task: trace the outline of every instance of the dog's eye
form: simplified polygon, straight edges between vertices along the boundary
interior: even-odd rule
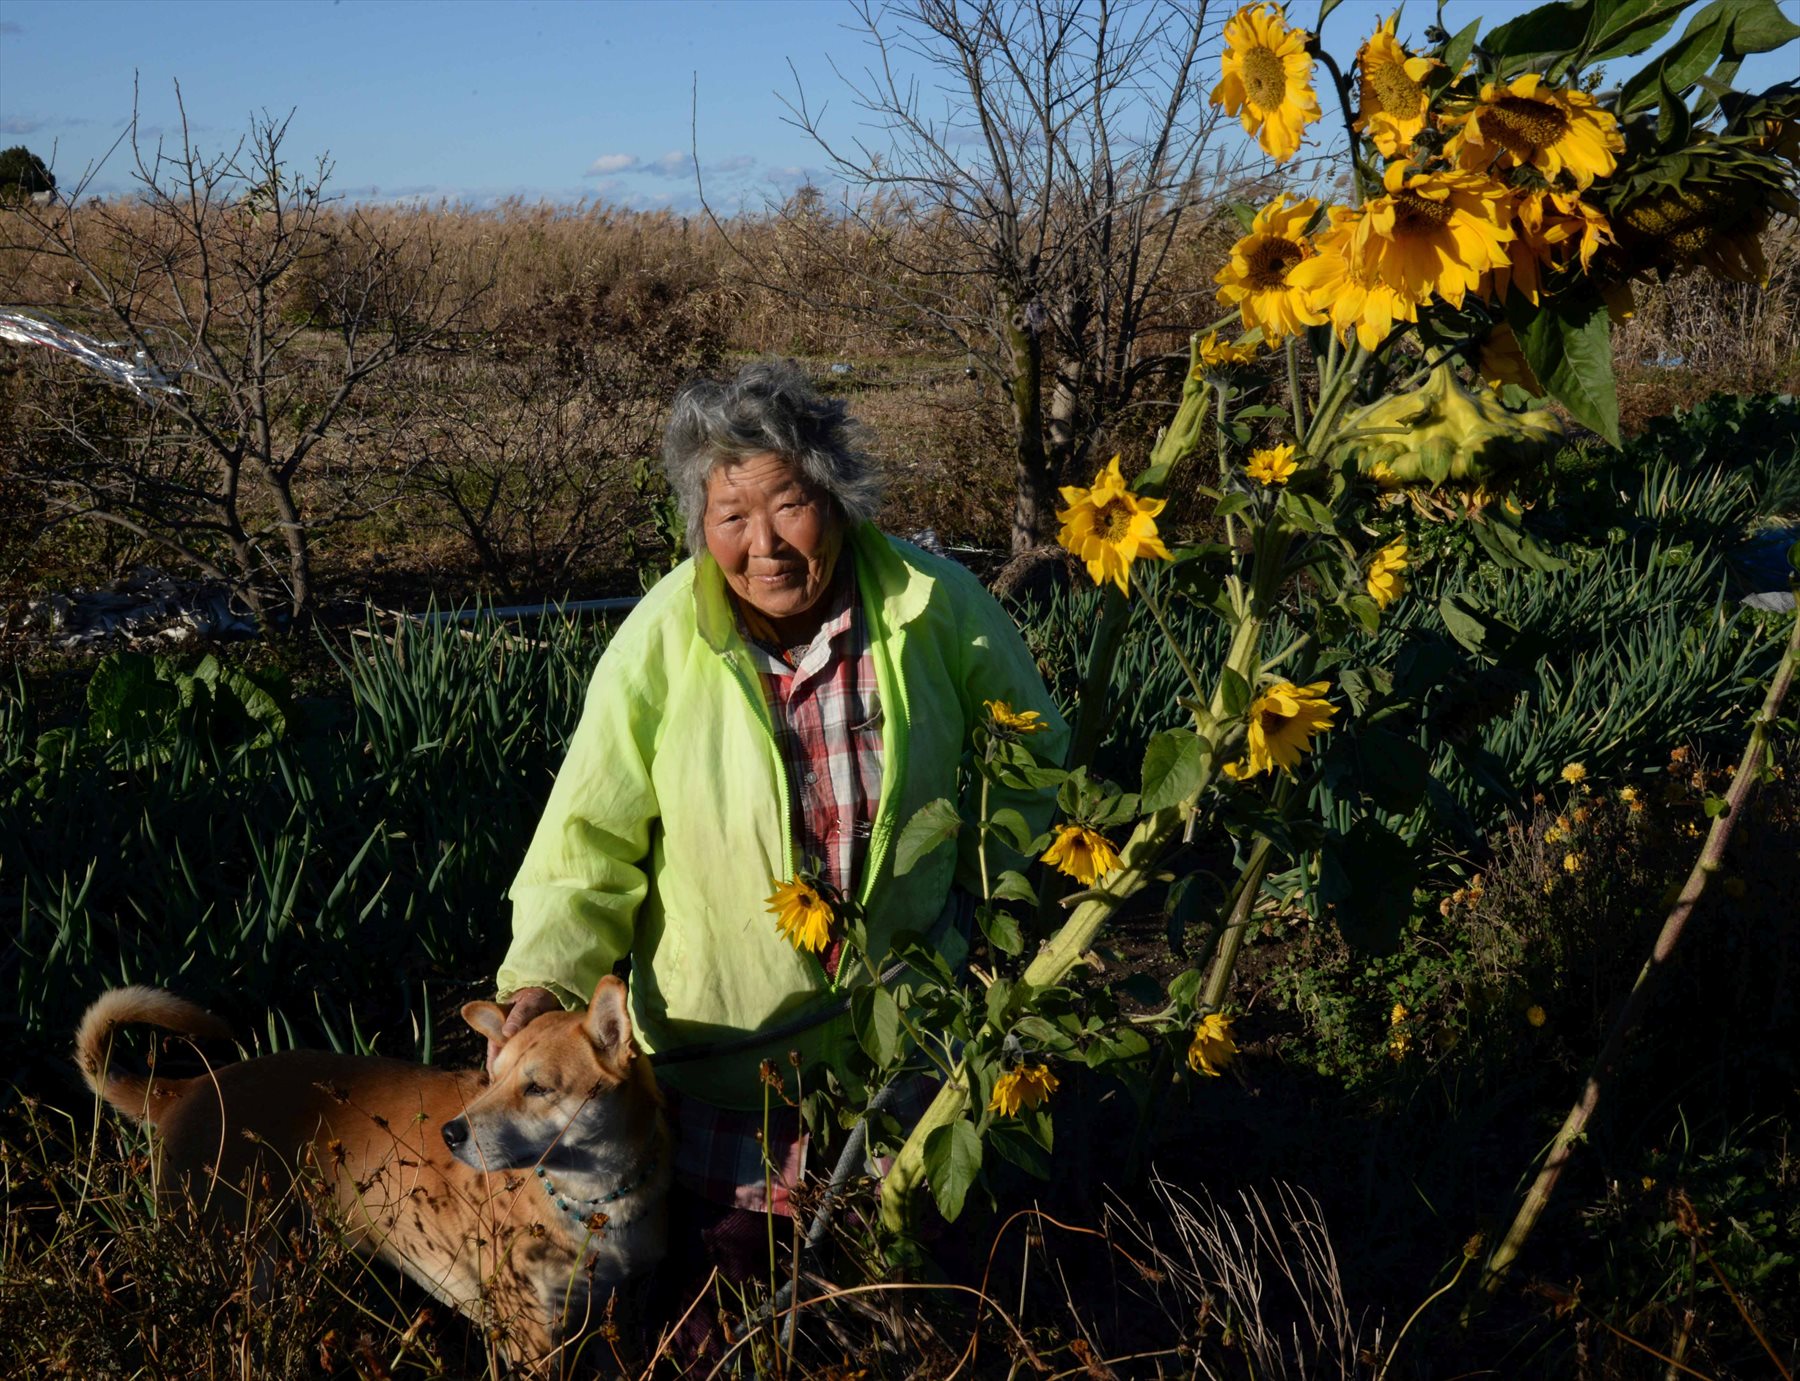
[[[523,1094],[528,1097],[541,1097],[546,1096],[551,1092],[549,1088],[532,1079],[527,1079],[522,1090]]]

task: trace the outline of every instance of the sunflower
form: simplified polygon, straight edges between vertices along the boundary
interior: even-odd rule
[[[1353,330],[1361,344],[1371,352],[1378,349],[1397,323],[1417,320],[1417,304],[1380,278],[1369,256],[1357,249],[1358,229],[1365,212],[1361,209],[1334,205],[1328,209],[1329,227],[1314,239],[1315,254],[1301,263],[1289,274],[1289,282],[1306,294],[1310,307],[1326,314],[1339,338],[1346,341]]]
[[[1576,761],[1565,765],[1559,774],[1562,780],[1571,785],[1578,784],[1585,780],[1588,774],[1584,764]]]
[[[1476,370],[1488,384],[1497,389],[1509,383],[1534,396],[1542,396],[1544,391],[1524,354],[1510,325],[1500,321],[1483,337],[1477,351]]]
[[[995,1084],[988,1106],[989,1110],[1007,1117],[1014,1117],[1023,1109],[1033,1109],[1042,1104],[1059,1086],[1059,1081],[1045,1064],[1021,1065],[1001,1075]]]
[[[831,941],[834,916],[832,908],[817,888],[802,878],[797,877],[788,883],[776,883],[776,891],[767,899],[769,911],[776,915],[778,929],[796,948],[816,953],[825,950]]]
[[[1187,1064],[1192,1071],[1216,1078],[1239,1052],[1231,1033],[1231,1019],[1218,1012],[1206,1014],[1196,1027],[1187,1055]]]
[[[1322,681],[1300,686],[1285,681],[1270,686],[1251,703],[1248,716],[1246,760],[1225,766],[1225,771],[1231,778],[1244,779],[1278,768],[1291,775],[1315,735],[1329,728],[1338,709],[1323,699],[1330,683]]]
[[[1260,4],[1242,8],[1225,25],[1221,81],[1211,94],[1211,102],[1240,118],[1245,131],[1255,137],[1265,152],[1278,161],[1285,161],[1299,150],[1303,128],[1321,118],[1321,110],[1311,84],[1312,60],[1307,54],[1305,31],[1288,27],[1282,6]]]
[[[1254,360],[1258,348],[1256,342],[1232,343],[1221,339],[1217,332],[1213,331],[1206,334],[1199,343],[1199,353],[1202,365],[1207,370],[1217,370],[1229,366],[1247,364]]]
[[[1121,857],[1104,835],[1079,824],[1066,824],[1059,827],[1055,839],[1042,857],[1044,862],[1075,879],[1085,887],[1090,887],[1121,866]]]
[[[1439,63],[1429,58],[1409,55],[1396,38],[1398,10],[1365,41],[1356,58],[1359,71],[1359,110],[1353,128],[1368,134],[1383,157],[1397,157],[1423,129],[1430,102],[1429,92],[1420,84]]]
[[[990,729],[1009,735],[1028,735],[1046,730],[1049,726],[1043,721],[1039,712],[1032,710],[1016,711],[1005,700],[984,700],[984,705],[988,713]]]
[[[1111,578],[1123,593],[1129,594],[1129,571],[1132,563],[1143,556],[1169,560],[1170,554],[1158,536],[1154,519],[1164,506],[1165,500],[1140,498],[1130,492],[1121,473],[1119,458],[1116,454],[1096,477],[1092,487],[1062,486],[1059,492],[1068,507],[1057,511],[1057,520],[1063,524],[1058,536],[1059,544],[1083,561],[1097,586]]]
[[[1453,172],[1417,172],[1406,159],[1389,164],[1384,174],[1385,194],[1370,200],[1352,238],[1353,246],[1381,281],[1412,302],[1422,304],[1437,295],[1460,309],[1465,294],[1478,288],[1489,271],[1509,267],[1507,246],[1515,235],[1506,222],[1511,208],[1507,188],[1485,175]]]
[[[1305,327],[1324,323],[1328,319],[1310,306],[1306,292],[1292,283],[1292,271],[1314,254],[1313,247],[1303,231],[1318,209],[1318,202],[1308,199],[1292,201],[1283,193],[1256,215],[1251,232],[1232,247],[1228,264],[1215,275],[1219,300],[1237,307],[1247,330],[1261,327],[1266,343],[1301,333]]]
[[[1769,269],[1760,240],[1774,213],[1800,216],[1800,207],[1786,181],[1772,178],[1768,167],[1750,166],[1726,156],[1695,156],[1682,179],[1655,182],[1612,206],[1622,268],[1631,273],[1681,273],[1699,265],[1724,279],[1762,284],[1768,281]]]
[[[1539,302],[1545,268],[1564,269],[1577,260],[1585,273],[1601,245],[1614,243],[1611,227],[1604,213],[1577,194],[1544,190],[1527,190],[1515,195],[1511,224],[1515,237],[1508,245],[1508,267],[1495,270],[1484,295],[1496,303],[1503,303],[1510,288],[1534,305]]]
[[[1610,177],[1625,146],[1615,117],[1584,91],[1548,87],[1538,74],[1525,74],[1504,87],[1493,84],[1484,85],[1479,100],[1444,147],[1446,157],[1465,169],[1503,172],[1517,166],[1535,167],[1552,184],[1566,170],[1578,189],[1585,189],[1598,177]]]
[[[1383,547],[1372,558],[1366,574],[1366,590],[1379,609],[1384,610],[1404,593],[1407,581],[1404,573],[1408,567],[1408,548],[1405,539],[1401,538]]]
[[[1285,485],[1298,468],[1294,458],[1296,447],[1292,443],[1259,450],[1253,453],[1246,465],[1247,476],[1265,486],[1278,486]]]

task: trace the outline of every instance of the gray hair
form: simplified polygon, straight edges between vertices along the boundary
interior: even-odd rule
[[[873,519],[881,499],[884,480],[878,468],[857,445],[862,429],[850,416],[846,402],[820,394],[793,361],[764,360],[746,364],[732,379],[695,378],[682,385],[672,404],[663,444],[663,469],[679,504],[690,552],[704,550],[704,519],[709,479],[718,466],[771,452],[788,462],[829,499],[847,525]]]

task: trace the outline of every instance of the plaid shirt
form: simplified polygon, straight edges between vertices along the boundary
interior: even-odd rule
[[[788,782],[797,864],[817,869],[820,879],[842,894],[855,896],[880,800],[883,766],[883,720],[872,652],[852,568],[844,562],[819,631],[805,647],[781,648],[753,636],[740,606],[739,626],[761,679]],[[790,1216],[789,1189],[802,1178],[809,1139],[793,1110],[772,1094],[768,1130],[769,1169],[765,1177],[762,1115],[721,1109],[695,1099],[669,1099],[678,1131],[676,1169],[683,1180],[706,1200]],[[834,939],[822,958],[826,973],[836,974],[842,943]]]

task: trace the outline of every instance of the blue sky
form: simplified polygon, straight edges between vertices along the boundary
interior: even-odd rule
[[[23,143],[50,160],[65,187],[106,154],[130,115],[135,72],[142,127],[151,134],[175,128],[177,80],[197,144],[216,149],[237,137],[253,111],[294,112],[286,149],[302,163],[329,152],[335,190],[351,197],[564,200],[588,197],[631,206],[694,207],[691,119],[710,199],[723,206],[756,205],[824,172],[820,152],[786,123],[781,97],[795,91],[789,63],[805,76],[809,99],[829,101],[827,125],[840,138],[859,133],[858,115],[833,67],[859,73],[869,56],[846,0],[230,0],[0,0],[0,145]],[[1347,0],[1327,24],[1326,46],[1347,64],[1360,38],[1392,4]],[[1479,14],[1492,24],[1532,6],[1525,0],[1449,0],[1446,23],[1453,30]],[[1739,85],[1760,86],[1798,75],[1793,48],[1747,63]],[[91,191],[114,192],[129,186],[129,163],[121,150],[96,175]],[[1401,33],[1419,33],[1433,6],[1414,3],[1402,18]],[[1318,11],[1312,0],[1299,0],[1289,11],[1302,24]],[[1800,21],[1800,0],[1783,0],[1783,10]]]

